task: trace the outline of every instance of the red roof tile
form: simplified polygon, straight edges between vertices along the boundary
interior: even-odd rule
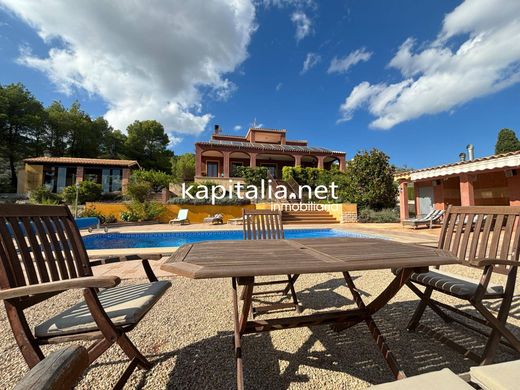
[[[94,165],[109,166],[132,167],[139,167],[138,161],[132,160],[104,159],[87,158],[65,157],[37,157],[31,158],[24,159],[24,163],[37,164],[59,164],[82,165]]]

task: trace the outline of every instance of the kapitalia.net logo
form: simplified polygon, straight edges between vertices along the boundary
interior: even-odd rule
[[[191,185],[187,186],[186,183],[182,183],[182,199],[189,199],[209,200],[213,205],[219,200],[229,197],[229,199],[237,198],[240,199],[246,199],[254,202],[263,201],[268,201],[280,203],[304,199],[329,200],[338,200],[338,194],[337,193],[338,187],[333,181],[329,186],[319,185],[313,188],[307,185],[301,185],[294,189],[289,189],[283,185],[275,185],[272,180],[264,180],[262,179],[259,186],[249,184],[237,183],[230,179],[227,186],[219,184],[215,185]],[[307,206],[307,210],[318,210],[320,206],[331,206],[333,205],[309,204],[299,204],[302,206]],[[313,205],[315,208],[308,208]]]

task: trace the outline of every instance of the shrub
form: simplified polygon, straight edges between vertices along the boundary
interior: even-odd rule
[[[121,213],[121,220],[132,222],[156,220],[164,211],[165,207],[157,202],[151,201],[140,202],[134,200],[126,206],[128,210]]]
[[[107,214],[109,215],[105,216],[105,223],[109,224],[111,223],[115,223],[117,222],[117,218],[112,214]]]
[[[92,207],[86,207],[81,213],[79,216],[82,217],[97,217],[100,221],[101,224],[104,224],[106,221],[106,217],[94,208]]]
[[[70,186],[65,187],[62,193],[62,198],[65,203],[70,205],[75,203],[76,195],[76,186],[72,185]],[[80,199],[78,193],[78,204],[81,204]]]
[[[83,204],[87,202],[94,202],[102,199],[102,188],[101,184],[86,180],[84,180],[79,184],[78,195],[78,204]],[[74,204],[76,197],[76,188],[75,184],[64,188],[62,195],[64,202],[68,204]]]
[[[331,170],[327,170],[318,168],[312,168],[308,167],[306,168],[285,166],[282,170],[282,178],[286,181],[293,179],[300,185],[308,185],[312,188],[322,185],[329,186],[332,182],[336,180],[337,176],[344,175],[338,169],[333,167]]]
[[[136,222],[139,220],[139,216],[135,214],[130,211],[122,211],[120,215],[121,220],[127,222]]]
[[[144,217],[144,221],[157,220],[160,216],[165,210],[165,207],[161,204],[157,202],[153,201],[149,202],[145,202],[144,207],[145,214]]]
[[[151,185],[147,182],[133,182],[128,184],[127,189],[127,194],[129,198],[133,201],[142,202],[146,201],[152,189]]]
[[[98,211],[93,207],[87,207],[81,212],[80,217],[97,217],[100,221],[101,224],[106,224],[113,223],[117,222],[117,221],[116,217],[112,214],[105,215]]]
[[[31,203],[37,204],[54,205],[59,204],[60,199],[59,195],[53,193],[45,186],[41,186],[29,192],[29,199]]]
[[[265,167],[258,167],[254,168],[246,167],[236,167],[236,174],[244,179],[246,185],[253,185],[259,187],[263,178],[266,182],[268,178],[268,169]]]
[[[149,183],[151,191],[156,192],[160,192],[164,188],[169,188],[169,183],[173,181],[172,176],[160,171],[152,170],[137,170],[132,173],[131,179],[131,183]]]
[[[400,221],[400,217],[396,210],[392,209],[383,209],[379,211],[374,210],[369,208],[365,208],[360,211],[358,218],[359,222],[364,223],[395,223]]]

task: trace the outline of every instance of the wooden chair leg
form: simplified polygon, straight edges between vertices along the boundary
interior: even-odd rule
[[[499,331],[495,329],[493,329],[489,337],[485,347],[480,365],[486,365],[492,363],[497,351],[501,339],[501,335]],[[511,305],[512,299],[504,299],[501,304],[497,317],[498,321],[505,326],[507,322],[508,315]]]
[[[143,267],[148,278],[150,282],[157,282],[158,280],[150,264],[148,259],[143,259],[142,262]]]
[[[102,339],[97,341],[93,344],[88,347],[89,365],[91,364],[114,343],[109,340],[105,339]]]
[[[123,373],[115,385],[114,384],[113,390],[121,390],[125,387],[124,386],[137,366],[139,364],[137,359],[132,359],[129,365],[128,365]]]
[[[301,311],[294,286],[293,280],[291,275],[287,275],[288,277],[288,284],[291,294],[291,296],[297,312],[300,313]]]
[[[427,304],[426,300],[420,297],[420,301],[407,326],[408,331],[414,331],[417,327],[422,316],[423,315],[426,308]],[[429,298],[433,292],[433,288],[429,287],[427,287],[423,293],[424,297]]]
[[[429,296],[427,296],[422,292],[411,282],[407,282],[406,284],[408,288],[418,296],[421,300],[423,302],[434,311],[434,313],[438,315],[444,322],[449,323],[453,322],[455,320],[451,316],[444,312],[431,298],[431,292]]]
[[[44,359],[44,355],[35,339],[29,326],[26,321],[22,310],[11,304],[7,301],[4,301],[8,318],[12,328],[15,339],[26,362],[30,368],[32,368]]]
[[[143,369],[148,370],[153,366],[146,358],[137,348],[131,341],[126,334],[123,333],[118,339],[117,343],[125,353],[129,357],[131,361],[136,360],[137,365]]]
[[[294,282],[300,275],[292,275],[288,274],[287,277],[287,282],[285,287],[283,290],[268,292],[265,293],[281,293],[281,296],[290,295],[292,303],[277,303],[269,304],[265,306],[257,307],[250,306],[250,313],[253,318],[257,315],[261,313],[266,313],[270,311],[283,309],[287,308],[294,307],[297,312],[301,314],[301,308],[299,304],[295,288],[294,287]],[[243,301],[247,293],[247,286],[244,286],[241,291],[239,295],[239,299]],[[254,286],[261,285],[267,285],[271,282],[261,282],[259,283],[255,283]],[[273,284],[284,283],[284,281],[277,280],[271,283]],[[263,294],[258,292],[255,294]]]
[[[493,330],[497,332],[508,341],[513,347],[515,349],[520,353],[520,342],[507,328],[505,322],[503,318],[497,318],[483,306],[481,302],[472,302],[473,306],[480,312],[489,323]],[[484,360],[488,361],[492,361],[494,349],[492,344],[490,344],[489,349],[486,347],[488,355],[484,355]]]
[[[502,300],[497,316],[497,321],[501,323],[505,328],[509,314],[513,299],[516,282],[517,269],[515,268],[511,270],[506,283],[505,294],[504,298]],[[482,357],[483,357],[481,365],[491,364],[492,363],[501,339],[501,334],[498,330],[493,328],[486,345]],[[517,348],[513,344],[513,347]]]

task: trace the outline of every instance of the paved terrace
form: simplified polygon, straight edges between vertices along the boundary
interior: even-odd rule
[[[231,296],[229,280],[205,280],[195,281],[167,275],[173,282],[173,286],[159,303],[129,336],[155,365],[148,373],[137,369],[130,379],[126,388],[161,389],[230,389],[235,387],[235,370],[232,356],[233,334],[233,322],[230,314]],[[364,323],[340,333],[335,333],[327,327],[301,328],[244,337],[245,381],[247,389],[363,389],[370,385],[393,380]],[[375,317],[384,336],[407,374],[415,375],[448,367],[456,373],[469,371],[470,362],[450,349],[420,333],[409,333],[404,329],[417,303],[416,297],[405,288]],[[305,314],[326,308],[347,308],[355,306],[340,275],[332,274],[302,275],[296,285]],[[12,336],[4,311],[0,309],[0,388],[11,388],[27,369]],[[111,347],[87,372],[77,388],[84,389],[99,389],[110,388],[124,369],[127,360],[117,347]],[[382,236],[406,242],[435,243],[439,230],[406,230],[395,224],[348,224],[331,227]],[[81,299],[81,291],[68,291],[45,303],[45,311],[38,307],[28,309],[31,326]],[[368,302],[392,277],[389,271],[353,272],[356,283]],[[137,283],[144,274],[137,270],[137,264],[128,263],[120,267],[109,265],[99,269],[99,273],[113,273],[129,278],[122,283]],[[457,341],[482,349],[483,340],[462,327],[445,327]],[[143,231],[200,230],[202,225],[175,227],[163,225],[114,229],[114,231]],[[520,334],[520,299],[516,296],[509,323],[514,334]],[[440,320],[427,310],[424,321],[442,327]],[[513,360],[513,356],[501,350],[495,361]],[[443,295],[442,301],[462,307],[461,302]],[[479,277],[479,270],[464,270],[466,276]],[[445,268],[454,272],[462,272],[455,265]],[[229,226],[203,227],[207,229],[229,229]],[[58,346],[44,346],[45,354]]]

